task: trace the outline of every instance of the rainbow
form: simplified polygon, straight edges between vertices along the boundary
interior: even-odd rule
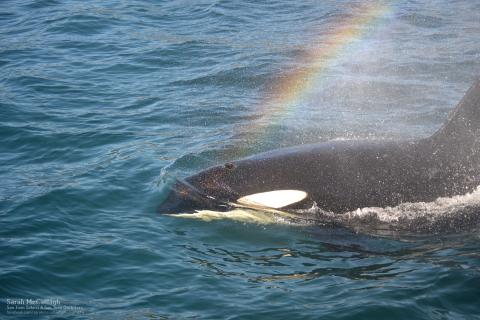
[[[354,45],[374,30],[377,24],[392,11],[390,6],[383,2],[373,2],[369,2],[354,9],[354,14],[335,22],[335,27],[326,32],[320,32],[322,38],[303,55],[298,58],[306,67],[296,69],[287,73],[271,86],[271,90],[266,92],[266,96],[257,107],[262,116],[259,122],[250,125],[246,131],[262,135],[268,134],[269,129],[290,114],[300,105],[300,101],[310,93],[314,92],[315,87],[322,75],[328,70],[330,66],[347,53],[353,55],[355,50]]]

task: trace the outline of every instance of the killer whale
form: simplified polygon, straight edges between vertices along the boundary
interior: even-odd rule
[[[168,195],[159,207],[158,212],[166,214],[189,213],[204,209],[225,211],[237,206],[273,208],[287,211],[310,208],[315,205],[324,210],[340,214],[360,208],[394,206],[406,202],[429,202],[441,197],[448,197],[472,192],[480,183],[480,81],[476,81],[468,90],[457,106],[453,109],[444,125],[430,137],[411,141],[337,141],[297,146],[270,151],[207,169],[185,179],[175,181],[168,191]]]

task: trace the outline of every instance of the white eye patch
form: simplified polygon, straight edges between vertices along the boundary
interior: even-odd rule
[[[307,193],[303,191],[295,190],[276,190],[272,191],[253,194],[242,197],[237,200],[238,203],[245,205],[256,206],[260,206],[277,209],[282,208],[287,206],[301,201],[307,197]]]

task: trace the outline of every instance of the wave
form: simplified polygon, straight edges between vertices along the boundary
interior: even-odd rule
[[[441,197],[431,202],[403,203],[397,206],[381,208],[375,207],[362,208],[348,213],[340,217],[345,224],[355,229],[361,230],[366,228],[379,229],[383,229],[386,231],[400,231],[428,233],[455,233],[465,231],[471,231],[480,229],[480,186],[471,193],[450,197]]]

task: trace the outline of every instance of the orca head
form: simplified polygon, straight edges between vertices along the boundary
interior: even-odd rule
[[[193,213],[199,210],[208,210],[225,211],[232,207],[231,203],[236,201],[240,197],[241,191],[251,185],[257,184],[252,182],[252,176],[255,177],[256,170],[253,170],[256,166],[241,164],[241,162],[230,162],[225,164],[212,167],[198,173],[183,180],[178,180],[168,189],[168,194],[158,209],[159,213],[171,214],[180,213]]]
[[[228,205],[217,200],[211,196],[205,194],[199,189],[185,181],[177,180],[167,191],[168,193],[166,197],[157,209],[158,212],[162,214],[174,214],[193,213],[199,210],[203,210],[208,209],[212,210],[225,211],[228,207]]]
[[[168,195],[158,209],[159,213],[169,214],[182,213],[194,213],[200,210],[226,211],[238,205],[247,207],[280,209],[302,202],[308,197],[308,193],[298,189],[289,187],[288,183],[279,183],[282,176],[281,172],[273,172],[271,168],[278,167],[267,161],[248,159],[224,164],[207,169],[187,178],[183,181],[176,180]]]

